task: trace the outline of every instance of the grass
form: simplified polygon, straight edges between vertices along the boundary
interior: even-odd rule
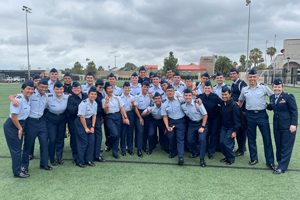
[[[237,157],[232,169],[218,161],[224,156],[220,153],[216,153],[213,160],[206,159],[208,167],[204,168],[199,167],[199,159],[188,159],[189,153],[185,153],[185,166],[176,166],[177,158],[169,159],[166,153],[156,148],[150,156],[144,153],[144,157],[140,159],[137,155],[121,157],[120,161],[127,162],[118,162],[112,157],[111,152],[103,152],[104,158],[110,162],[96,163],[96,167],[83,169],[75,166],[71,161],[71,150],[69,146],[69,137],[65,141],[64,158],[66,159],[64,165],[55,167],[53,171],[39,170],[39,159],[30,160],[29,170],[30,178],[26,179],[14,179],[11,170],[11,159],[2,156],[10,156],[2,128],[0,130],[0,178],[0,199],[115,199],[299,199],[300,171],[290,171],[278,176],[273,175],[271,170],[266,170],[262,140],[259,130],[257,138],[259,162],[256,166],[248,166],[249,150],[241,157]],[[8,95],[20,92],[20,84],[0,84],[0,122],[2,126],[9,114],[9,104]],[[289,169],[300,170],[300,141],[297,136]],[[285,92],[292,92],[295,96],[299,106],[300,99],[299,88],[285,88]],[[39,145],[36,141],[35,152],[35,157],[39,158]],[[271,123],[273,114],[269,111],[269,118]],[[121,87],[122,82],[115,83]],[[273,146],[275,154],[274,138]],[[143,163],[132,163],[134,162],[145,162]],[[272,123],[270,126],[272,131]]]

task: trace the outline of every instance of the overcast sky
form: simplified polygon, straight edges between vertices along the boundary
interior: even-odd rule
[[[33,11],[28,16],[30,63],[32,69],[43,68],[54,68],[61,69],[73,67],[74,62],[79,61],[86,67],[88,57],[96,63],[97,67],[101,65],[106,69],[115,66],[115,56],[117,56],[117,68],[123,67],[127,61],[139,66],[144,65],[154,65],[163,66],[163,60],[172,50],[178,59],[180,64],[188,64],[192,62],[198,64],[201,56],[221,55],[227,56],[233,61],[238,61],[241,54],[246,54],[247,46],[248,9],[244,0],[149,0],[145,1],[141,0],[83,0],[0,0],[0,69],[14,69],[27,68],[26,30],[25,19],[25,12],[21,10],[23,5],[30,7]],[[274,46],[274,35],[277,34],[276,47],[279,52],[282,48],[284,39],[300,38],[300,0],[252,0],[251,11],[250,48],[260,48],[264,53],[267,39],[269,41],[268,46]]]

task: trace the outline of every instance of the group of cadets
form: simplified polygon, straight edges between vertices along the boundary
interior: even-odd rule
[[[215,151],[221,151],[225,157],[219,161],[231,165],[235,162],[235,156],[242,156],[246,150],[246,136],[248,140],[248,144],[250,155],[250,165],[255,165],[258,161],[256,138],[256,128],[259,128],[263,138],[265,157],[267,166],[272,169],[274,174],[281,174],[287,170],[293,148],[298,120],[298,112],[295,98],[292,94],[283,92],[283,84],[281,78],[276,78],[272,86],[273,91],[266,85],[257,82],[259,77],[253,68],[249,73],[247,78],[249,85],[239,79],[239,71],[233,67],[230,71],[230,78],[233,82],[231,86],[225,84],[223,74],[217,71],[216,78],[217,86],[212,86],[207,72],[202,75],[200,83],[195,83],[189,75],[183,81],[178,72],[174,74],[171,68],[167,68],[166,79],[159,79],[158,75],[152,72],[147,78],[145,67],[141,67],[138,75],[135,71],[131,76],[131,83],[125,81],[122,87],[115,86],[116,78],[112,72],[108,77],[106,84],[100,79],[96,80],[92,72],[88,72],[86,76],[86,83],[81,85],[76,81],[72,82],[71,74],[67,72],[63,78],[64,85],[58,79],[58,73],[56,69],[51,69],[48,82],[36,74],[32,81],[26,80],[21,87],[22,94],[8,96],[11,101],[9,117],[3,126],[5,135],[12,159],[12,170],[15,177],[24,178],[29,177],[29,160],[33,158],[35,140],[38,136],[40,147],[40,168],[46,170],[52,170],[48,163],[48,158],[52,166],[63,165],[63,154],[65,134],[69,132],[73,161],[76,165],[82,168],[96,166],[92,161],[106,162],[102,155],[102,124],[104,125],[106,152],[111,150],[114,158],[119,159],[119,150],[122,156],[134,155],[133,146],[137,147],[137,156],[143,157],[143,151],[150,156],[158,144],[172,158],[178,156],[178,165],[184,164],[184,156],[185,150],[191,152],[190,158],[200,157],[200,166],[206,167],[205,156],[207,151],[209,159],[214,159]],[[273,126],[278,167],[274,166],[274,156],[269,123],[266,109],[274,111]],[[270,104],[265,103],[265,96],[270,96]],[[24,134],[24,143],[22,152],[23,136]]]

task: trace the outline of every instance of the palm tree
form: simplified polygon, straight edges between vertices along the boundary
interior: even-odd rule
[[[275,47],[269,47],[266,52],[268,56],[269,55],[271,57],[271,61],[274,55],[275,55],[277,50],[276,49]]]
[[[262,57],[262,51],[260,49],[256,48],[255,48],[251,50],[249,55],[249,59],[254,63],[254,67],[258,66],[256,65],[265,61],[264,60]]]

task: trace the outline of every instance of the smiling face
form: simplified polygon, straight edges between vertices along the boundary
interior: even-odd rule
[[[208,80],[209,80],[209,78],[205,76],[202,76],[201,78],[201,82],[204,83]]]
[[[162,100],[161,96],[156,96],[158,97],[154,97],[154,101],[156,105],[160,105],[162,101]]]
[[[48,88],[48,85],[40,84],[38,84],[37,88],[39,93],[42,95],[43,95],[47,92]]]
[[[277,85],[273,84],[272,88],[275,94],[275,95],[279,95],[283,90],[283,84]]]
[[[146,71],[145,70],[141,70],[139,73],[139,75],[143,80],[146,76]]]
[[[116,79],[115,77],[108,77],[108,81],[113,87],[115,85]]]
[[[174,76],[173,79],[174,83],[179,84],[180,80],[180,76]]]
[[[22,93],[23,94],[25,98],[30,97],[34,92],[34,87],[27,86],[23,89],[21,89]]]
[[[54,87],[54,91],[57,97],[61,97],[64,91],[64,88],[62,87]]]
[[[250,86],[255,86],[256,85],[259,78],[258,78],[257,74],[248,74],[247,80],[248,80]]]
[[[72,87],[72,91],[75,95],[79,95],[81,92],[81,86],[76,86],[78,87]]]
[[[131,89],[131,87],[129,86],[123,86],[124,94],[128,95],[130,93]]]
[[[148,90],[149,90],[149,86],[143,85],[142,88],[142,92],[143,94],[147,94]]]
[[[88,96],[91,101],[94,101],[97,97],[97,92],[89,92]]]
[[[105,90],[108,96],[112,96],[113,92],[113,87],[112,86],[108,86],[108,88],[107,86]]]
[[[224,79],[223,75],[219,76],[216,76],[216,80],[215,78],[216,82],[220,85],[223,84],[224,80]]]
[[[63,82],[68,85],[71,84],[72,80],[73,79],[69,76],[65,76],[63,79]]]
[[[168,85],[168,83],[165,83],[161,84],[161,87],[164,92],[166,92],[166,89]]]
[[[230,79],[234,82],[239,78],[239,74],[238,73],[234,71],[235,72],[230,72]]]
[[[183,97],[187,103],[191,103],[191,102],[193,98],[193,97],[192,93],[184,93],[184,96]]]
[[[104,86],[102,85],[97,85],[97,87],[96,88],[99,93],[102,93],[104,88]]]
[[[93,85],[94,80],[94,76],[87,75],[86,78],[86,82],[87,80],[88,85],[91,85],[89,86]]]
[[[212,92],[212,86],[211,85],[209,86],[205,86],[204,88],[204,92],[207,96],[208,95]]]
[[[50,72],[49,76],[51,81],[54,82],[56,82],[58,78],[58,73],[56,72]]]
[[[230,95],[229,91],[225,91],[227,92],[222,92],[222,98],[224,102],[226,102],[230,100],[231,94]]]
[[[192,87],[193,83],[192,79],[187,79],[186,78],[185,83],[187,87]]]
[[[37,87],[38,87],[38,82],[42,79],[34,79],[33,82],[34,82],[34,86]]]
[[[166,76],[169,80],[170,79],[172,78],[174,74],[172,70],[170,70],[166,72]]]
[[[152,81],[154,86],[158,87],[157,86],[159,85],[159,78],[157,77],[153,77]]]
[[[134,85],[138,83],[138,76],[131,76],[131,81]]]

